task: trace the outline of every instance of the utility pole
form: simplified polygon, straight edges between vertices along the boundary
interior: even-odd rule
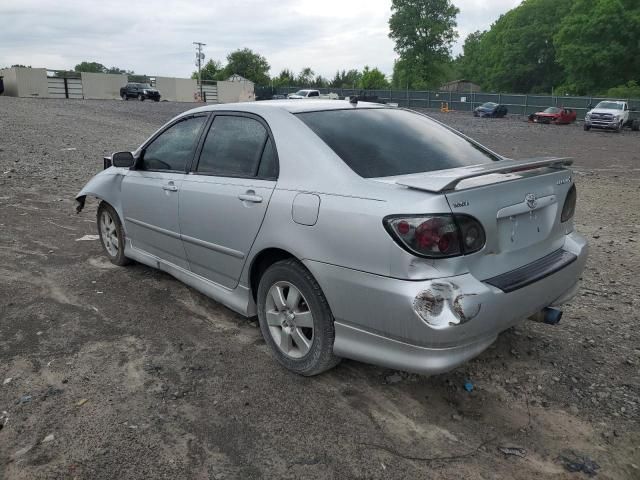
[[[207,45],[200,42],[193,42],[197,49],[196,58],[198,70],[198,74],[200,89],[200,96],[201,102],[203,99],[203,87],[201,73],[201,63],[204,58],[204,54],[202,52],[202,47]]]

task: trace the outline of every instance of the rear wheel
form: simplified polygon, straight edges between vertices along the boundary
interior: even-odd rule
[[[638,119],[634,119],[632,122],[632,123],[631,127],[633,131],[639,131],[640,129],[640,120]]]
[[[97,215],[97,222],[100,239],[104,250],[107,256],[112,263],[119,266],[127,265],[132,262],[124,255],[124,230],[115,209],[110,205],[104,201],[99,204]]]
[[[287,259],[276,263],[267,269],[260,280],[257,296],[259,322],[262,334],[273,355],[279,363],[291,371],[306,376],[317,375],[337,365],[341,359],[333,355],[333,344],[335,336],[334,321],[328,304],[317,282],[306,268],[295,259]]]
[[[123,93],[121,96],[122,100],[126,101],[127,99],[128,101],[128,97],[126,93]]]

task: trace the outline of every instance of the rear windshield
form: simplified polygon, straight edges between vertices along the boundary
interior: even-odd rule
[[[387,108],[373,109],[360,109],[319,111],[296,114],[299,118],[319,136],[347,165],[359,175],[365,178],[383,177],[417,173],[488,163],[499,159],[437,123],[421,115],[404,110]]]

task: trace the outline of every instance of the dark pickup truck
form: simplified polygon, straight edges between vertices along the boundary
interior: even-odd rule
[[[146,83],[135,83],[131,82],[120,89],[120,95],[123,100],[127,100],[130,98],[136,98],[141,101],[148,99],[153,100],[157,102],[160,101],[161,95],[159,91]]]

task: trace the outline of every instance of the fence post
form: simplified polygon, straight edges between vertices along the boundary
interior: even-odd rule
[[[426,107],[429,108],[431,108],[430,91],[427,91],[427,103]]]
[[[527,115],[528,105],[528,93],[527,95],[526,93],[525,98],[524,114],[525,116]]]
[[[68,81],[67,77],[66,76],[63,78],[64,82],[65,98],[67,99],[69,98]]]

